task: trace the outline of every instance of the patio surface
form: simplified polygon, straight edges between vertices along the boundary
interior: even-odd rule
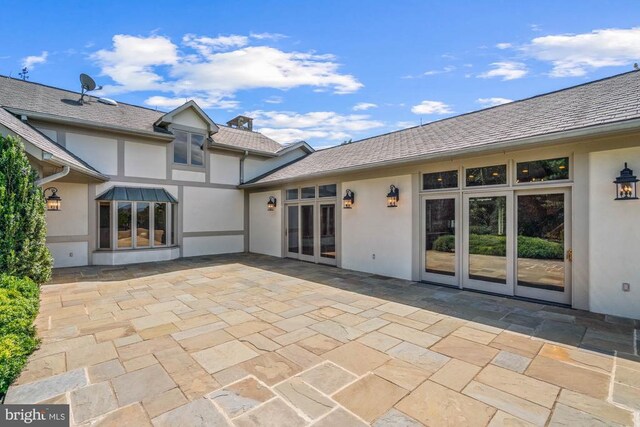
[[[43,343],[7,395],[5,403],[69,403],[75,424],[110,426],[228,426],[392,426],[601,425],[640,425],[640,362],[635,341],[640,322],[344,270],[295,261],[243,254],[202,257],[122,267],[88,267],[56,270],[52,284],[42,287],[42,307],[36,323]]]

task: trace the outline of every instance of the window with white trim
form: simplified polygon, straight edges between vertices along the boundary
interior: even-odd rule
[[[175,137],[173,144],[173,150],[174,156],[173,163],[178,164],[187,165],[200,167],[204,166],[204,145],[206,141],[205,135],[196,133],[173,129],[173,133]]]

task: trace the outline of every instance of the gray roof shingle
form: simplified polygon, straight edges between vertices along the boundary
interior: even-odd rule
[[[265,184],[296,179],[309,175],[330,173],[357,167],[372,167],[387,162],[409,160],[416,158],[449,154],[469,148],[489,148],[492,144],[509,142],[521,139],[627,120],[640,117],[640,72],[631,71],[627,73],[510,103],[429,123],[424,125],[369,138],[360,141],[315,152],[300,160],[263,177],[258,178],[248,184]]]
[[[162,135],[169,133],[165,130],[154,126],[154,123],[167,113],[142,107],[119,102],[117,106],[108,105],[98,102],[95,97],[85,96],[85,102],[82,106],[77,102],[80,97],[79,93],[31,82],[0,76],[0,106],[10,109],[21,110],[50,115],[137,131],[151,132]],[[214,141],[221,144],[244,149],[274,153],[283,147],[275,141],[257,132],[229,128],[219,124],[220,131],[214,137]]]
[[[68,165],[72,168],[78,171],[107,180],[102,174],[87,163],[79,158],[32,127],[18,119],[14,115],[0,107],[0,124],[19,136],[22,140],[26,140],[38,148],[51,154]]]

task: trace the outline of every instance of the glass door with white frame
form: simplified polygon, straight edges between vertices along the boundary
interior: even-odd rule
[[[510,295],[514,295],[513,276],[513,257],[512,208],[513,200],[512,193],[503,192],[493,193],[469,193],[464,195],[464,224],[463,287],[495,293]]]
[[[319,210],[319,262],[327,264],[336,265],[336,203],[319,203]]]
[[[299,209],[298,205],[287,205],[286,214],[286,229],[287,257],[298,259],[300,253],[299,236]]]
[[[315,255],[315,239],[314,204],[302,204],[299,206],[300,212],[299,228],[300,242],[300,252],[299,259],[312,262],[316,262]]]
[[[516,194],[516,228],[517,232],[516,251],[516,284],[515,295],[566,304],[570,303],[570,255],[570,228],[568,223],[570,216],[568,210],[569,190],[549,190],[548,191],[520,192]]]
[[[423,250],[422,261],[422,280],[443,284],[458,286],[458,262],[460,250],[459,245],[459,236],[457,224],[458,196],[454,195],[439,195],[435,196],[424,197],[422,203],[423,231],[422,246]]]

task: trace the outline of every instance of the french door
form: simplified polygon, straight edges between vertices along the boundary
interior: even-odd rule
[[[570,263],[571,259],[570,212],[570,189],[549,189],[508,192],[468,193],[463,196],[464,231],[462,257],[462,287],[507,295],[512,295],[565,304],[570,303],[571,291]]]
[[[286,253],[287,257],[313,262],[317,262],[336,265],[336,203],[328,203],[318,202],[312,203],[288,204],[286,210]]]
[[[513,236],[513,192],[489,192],[487,193],[468,193],[464,195],[464,235],[463,244],[464,248],[463,265],[463,287],[478,290],[507,295],[514,295],[513,266],[514,243]]]
[[[529,191],[516,193],[515,212],[517,237],[516,244],[515,277],[515,295],[559,303],[569,304],[571,300],[571,261],[570,190]]]
[[[422,215],[423,221],[422,225],[421,254],[421,278],[425,281],[455,286],[459,286],[459,263],[461,250],[460,239],[460,229],[458,220],[459,210],[459,196],[455,194],[448,195],[439,194],[422,197]]]

